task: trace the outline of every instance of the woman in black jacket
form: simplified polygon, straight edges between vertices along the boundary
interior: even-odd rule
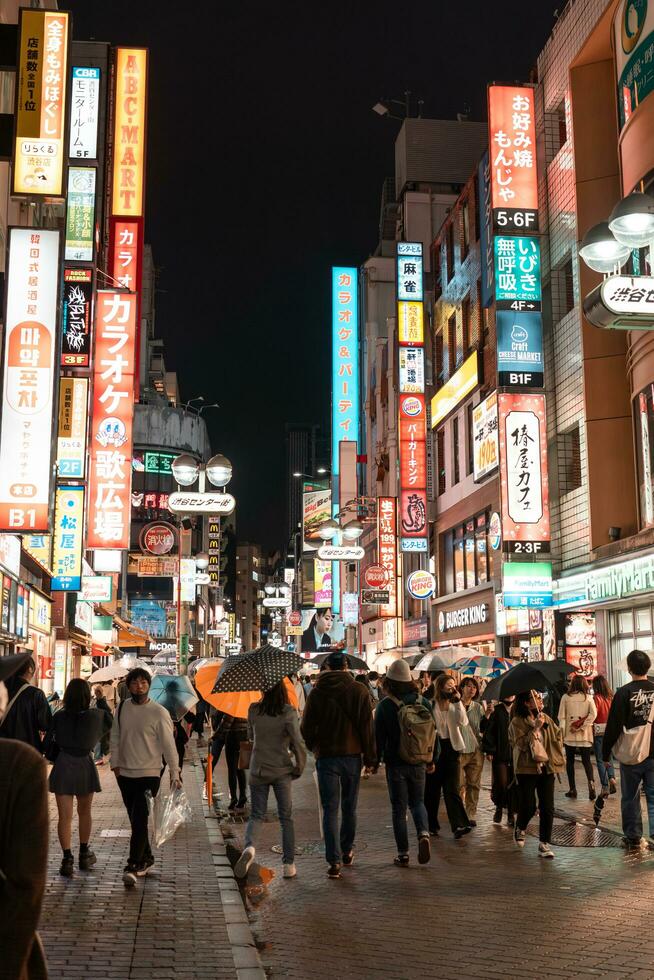
[[[228,780],[230,795],[229,811],[240,813],[244,811],[247,804],[246,788],[247,784],[245,771],[238,768],[238,764],[241,742],[247,740],[247,719],[226,715],[222,727],[225,739],[225,753],[228,772]]]
[[[502,823],[503,808],[507,810],[507,826],[514,826],[514,816],[517,811],[517,792],[509,788],[514,782],[512,754],[508,733],[510,721],[510,709],[515,697],[511,696],[499,701],[489,718],[483,719],[481,724],[482,740],[482,750],[492,762],[491,800],[495,804],[494,823]]]
[[[54,715],[46,742],[46,757],[54,763],[49,779],[49,791],[55,794],[58,811],[58,836],[63,852],[60,874],[69,878],[73,876],[74,862],[71,846],[73,810],[73,802],[76,797],[79,822],[80,847],[78,867],[82,870],[88,870],[96,863],[96,855],[88,848],[92,824],[91,812],[94,793],[102,791],[92,754],[95,746],[112,726],[106,711],[91,707],[91,688],[85,680],[77,678],[70,681],[65,691],[62,709]]]

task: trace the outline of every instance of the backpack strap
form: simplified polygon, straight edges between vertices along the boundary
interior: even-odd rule
[[[21,686],[8,703],[3,716],[0,720],[0,728],[1,728],[8,716],[10,710],[19,697],[26,689],[30,687],[30,684],[26,682]]]

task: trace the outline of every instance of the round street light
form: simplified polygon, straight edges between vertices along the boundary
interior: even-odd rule
[[[232,464],[226,457],[221,454],[217,454],[210,459],[206,465],[206,473],[209,480],[215,487],[225,487],[231,479],[232,475]]]
[[[197,461],[189,454],[182,454],[173,460],[171,467],[175,481],[180,485],[185,487],[190,486],[199,478],[200,467]]]
[[[270,583],[269,583],[264,586],[264,590],[267,595],[272,595],[275,593],[276,589],[274,585]]]
[[[203,570],[207,568],[209,563],[209,558],[207,554],[202,552],[195,556],[195,563],[198,569]]]
[[[326,521],[321,525],[317,529],[318,534],[322,540],[327,541],[333,539],[340,529],[338,522],[334,518]]]
[[[639,192],[634,192],[616,204],[610,216],[608,224],[610,229],[620,243],[632,249],[647,246],[654,238],[654,199],[650,195]]]
[[[592,227],[586,234],[579,249],[579,254],[587,266],[598,273],[610,273],[625,263],[630,254],[630,248],[617,240],[610,228],[608,222],[602,222]]]
[[[357,520],[353,520],[343,527],[342,533],[344,538],[349,541],[355,541],[359,539],[363,533],[364,529],[363,524]]]

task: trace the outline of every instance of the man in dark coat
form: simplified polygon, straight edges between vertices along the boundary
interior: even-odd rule
[[[23,665],[6,683],[9,699],[9,708],[4,718],[0,723],[0,737],[7,739],[15,739],[29,744],[41,754],[43,750],[43,737],[50,727],[52,712],[44,692],[32,684],[36,671],[36,664],[32,657],[28,656]]]
[[[514,780],[512,751],[509,739],[510,709],[515,697],[511,696],[504,699],[496,705],[490,717],[484,718],[481,723],[482,743],[482,750],[492,761],[492,774],[491,799],[496,808],[493,818],[493,823],[501,823],[503,810],[507,808],[507,824],[513,826],[517,803],[515,791],[509,788]]]

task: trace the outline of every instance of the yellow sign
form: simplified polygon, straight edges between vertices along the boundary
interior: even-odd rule
[[[436,427],[461,401],[477,387],[480,382],[479,373],[479,362],[478,353],[475,349],[459,369],[434,396],[431,401],[431,424],[432,428]]]
[[[112,215],[138,217],[143,216],[144,161],[145,157],[145,120],[147,89],[147,50],[138,48],[117,48],[116,60],[115,120],[114,133]]]
[[[57,469],[59,477],[70,478],[84,477],[86,446],[86,429],[88,413],[87,404],[88,380],[84,378],[60,378],[59,418],[57,448]]]
[[[68,33],[69,15],[64,12],[22,9],[20,15],[20,31],[16,105],[16,134],[14,150],[13,194],[63,196],[63,165],[67,77]]]
[[[27,552],[48,570],[52,569],[51,559],[52,543],[51,535],[47,534],[40,534],[38,535],[22,535],[22,543],[23,549]]]
[[[424,342],[424,327],[423,302],[407,301],[400,301],[398,304],[398,341],[400,344],[415,345],[422,345]]]

